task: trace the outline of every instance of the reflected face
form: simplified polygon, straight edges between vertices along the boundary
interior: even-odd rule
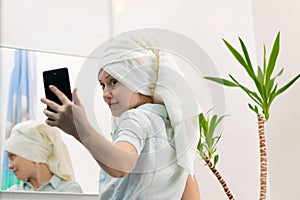
[[[145,98],[148,98],[147,97],[139,93],[137,93],[132,91],[109,74],[103,70],[101,70],[99,74],[99,81],[103,91],[103,98],[106,103],[107,103],[110,109],[113,116],[118,117],[124,112],[130,109],[135,108],[145,103]]]
[[[17,155],[9,152],[7,152],[7,156],[9,159],[9,161],[8,168],[13,171],[18,180],[24,180],[33,176],[34,176],[36,169],[35,170],[36,166],[35,163],[31,161]]]

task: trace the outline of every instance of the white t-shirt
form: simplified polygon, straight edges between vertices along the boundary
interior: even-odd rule
[[[133,200],[155,199],[164,200],[179,200],[182,196],[188,175],[187,171],[177,164],[175,150],[173,140],[173,130],[170,125],[165,107],[157,104],[145,104],[135,109],[132,109],[123,113],[120,117],[113,133],[113,142],[116,143],[121,141],[125,141],[131,144],[136,148],[139,157],[135,169],[124,178],[113,178],[103,170],[100,171],[99,195],[99,199],[104,200],[120,199]]]

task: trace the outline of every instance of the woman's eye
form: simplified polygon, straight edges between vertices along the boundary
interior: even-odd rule
[[[119,82],[116,80],[112,80],[111,82],[111,86],[112,84],[113,86],[117,84]]]
[[[11,154],[10,156],[9,154],[9,159],[11,160],[15,160],[13,159],[17,156],[15,154]]]
[[[102,89],[103,90],[105,86],[103,83],[100,83],[100,85]]]

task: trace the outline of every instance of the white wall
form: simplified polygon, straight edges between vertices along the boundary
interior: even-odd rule
[[[261,47],[263,43],[270,47],[278,30],[282,31],[282,46],[278,64],[278,68],[285,67],[285,72],[278,84],[283,84],[297,74],[299,69],[297,55],[299,40],[298,16],[299,4],[295,0],[281,2],[250,0],[206,1],[200,0],[155,0],[151,1],[141,0],[112,0],[114,10],[112,30],[115,34],[136,28],[162,28],[176,31],[189,37],[203,47],[214,62],[217,69],[222,77],[227,77],[229,73],[236,77],[246,85],[252,85],[243,69],[237,63],[220,39],[224,38],[237,47],[239,36],[243,39],[250,50],[251,58],[261,65]],[[109,14],[107,1],[82,1],[75,2],[66,0],[62,1],[42,1],[28,0],[24,1],[8,0],[1,0],[1,45],[21,48],[86,56],[104,40],[108,37],[109,23]],[[259,192],[259,155],[256,116],[248,109],[247,104],[251,100],[239,90],[225,88],[226,96],[225,100],[227,117],[223,130],[223,135],[218,146],[220,160],[217,166],[227,182],[236,199],[250,200],[258,198]],[[300,163],[298,152],[299,148],[298,121],[299,84],[297,81],[294,86],[276,100],[271,110],[271,116],[266,128],[269,162],[270,188],[272,199],[297,199],[298,192],[296,188],[299,177],[296,166]],[[221,187],[209,170],[198,160],[197,166],[202,198],[212,200],[227,199]],[[63,61],[67,65],[80,66],[81,59],[74,58],[74,62],[68,59]],[[89,175],[79,162],[76,169],[92,179],[97,175]],[[24,13],[25,9],[35,9],[30,15]],[[3,65],[0,71],[3,75]],[[55,62],[52,66],[60,64]],[[102,121],[100,116],[97,121]],[[50,60],[45,62],[52,64]],[[71,147],[72,151],[76,149]]]
[[[109,21],[107,0],[96,1],[98,0],[80,1],[65,0],[61,1],[57,0],[27,0],[23,1],[15,0],[1,0],[1,46],[15,47],[19,48],[46,51],[56,53],[60,53],[84,56],[88,55],[91,51],[107,38],[109,33],[108,23]]]

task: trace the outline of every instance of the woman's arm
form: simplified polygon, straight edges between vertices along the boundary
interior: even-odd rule
[[[101,167],[109,174],[114,177],[123,177],[133,170],[136,164],[137,160],[137,153],[135,148],[129,143],[125,142],[121,142],[114,144],[107,140],[92,127],[87,118],[84,108],[79,99],[77,93],[76,88],[73,93],[73,103],[58,89],[54,86],[50,86],[50,90],[55,93],[62,103],[62,105],[59,105],[52,101],[45,98],[40,99],[42,102],[51,108],[56,111],[56,113],[45,109],[44,113],[48,118],[46,121],[46,123],[52,126],[57,126],[65,132],[73,136],[86,147]]]
[[[199,187],[197,181],[196,176],[193,177],[193,180],[191,176],[188,176],[187,182],[186,183],[184,192],[181,200],[200,200],[200,194]]]

